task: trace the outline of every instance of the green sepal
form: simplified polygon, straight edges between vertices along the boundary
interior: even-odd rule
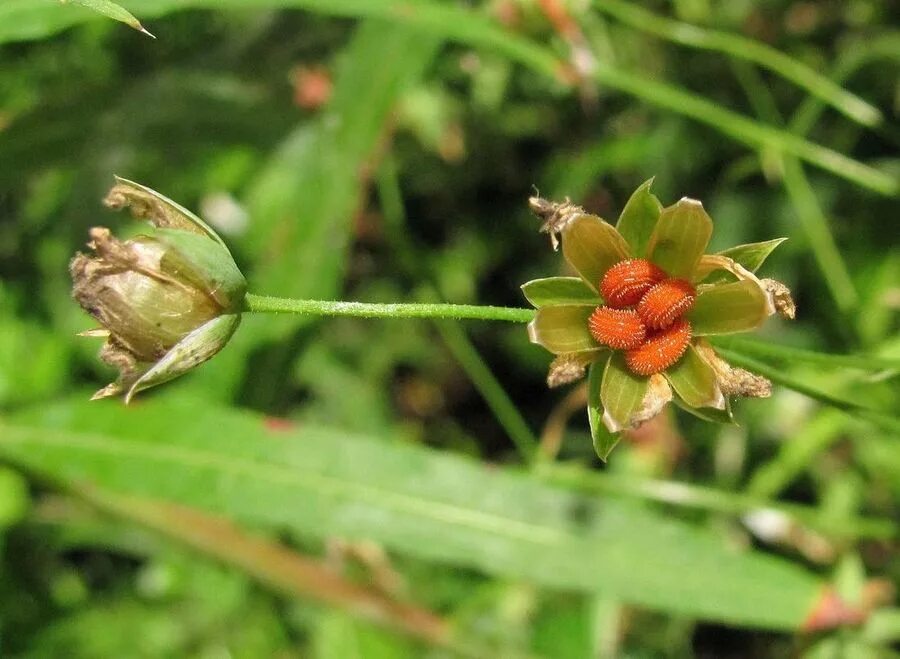
[[[715,256],[726,257],[753,274],[760,268],[771,253],[782,243],[789,239],[783,237],[767,241],[740,245],[719,252]],[[739,280],[738,276],[732,272],[719,268],[713,263],[705,265],[702,259],[695,273],[695,280],[707,284]]]
[[[712,221],[699,201],[688,198],[682,198],[677,203],[662,210],[652,235],[647,249],[648,259],[664,270],[669,276],[691,280],[695,269],[708,244],[713,228]]]
[[[751,280],[740,281],[699,288],[693,309],[686,315],[694,336],[729,334],[752,330],[760,326],[771,313],[771,306],[767,295],[758,282]]]
[[[597,290],[601,279],[608,269],[617,263],[630,257],[631,253],[628,245],[614,227],[596,216],[587,214],[577,216],[562,230],[562,250],[565,258],[593,291]]]
[[[649,242],[662,210],[662,205],[656,196],[649,191],[654,179],[651,178],[643,183],[630,197],[621,214],[616,225],[617,230],[630,247],[634,256],[642,258],[646,255]]]
[[[725,408],[725,399],[719,386],[715,371],[691,344],[677,363],[665,371],[664,375],[676,393],[684,403],[694,408],[701,407],[707,407],[721,409]]]
[[[617,433],[611,433],[604,424],[603,419],[604,412],[601,400],[601,385],[606,365],[606,362],[595,362],[591,364],[588,376],[588,402],[587,411],[593,446],[598,456],[604,463],[621,438]]]
[[[615,433],[632,426],[636,413],[640,410],[649,387],[649,378],[636,375],[627,368],[623,354],[615,351],[611,356],[606,365],[601,383],[600,394],[603,411],[603,423],[609,431]]]
[[[131,207],[132,213],[136,218],[146,220],[158,228],[179,229],[190,232],[204,234],[218,242],[227,250],[227,247],[218,234],[198,216],[174,201],[150,188],[130,180],[115,176],[116,184],[107,195],[105,203],[114,208]]]
[[[220,243],[209,239],[206,235],[170,228],[160,228],[153,231],[153,235],[170,249],[166,251],[161,261],[161,270],[178,281],[186,281],[213,297],[222,309],[228,312],[237,312],[242,309],[247,283],[228,250]]]
[[[533,320],[528,324],[528,334],[531,342],[541,345],[554,354],[561,354],[579,352],[587,350],[595,350],[601,347],[590,334],[588,327],[588,319],[595,308],[588,306],[563,305],[545,307],[538,309]]]
[[[586,304],[595,307],[603,304],[603,300],[595,291],[588,287],[582,279],[577,277],[550,277],[532,280],[522,285],[521,289],[526,299],[536,308],[553,305],[575,305]]]
[[[239,325],[241,316],[237,314],[225,314],[211,320],[189,333],[174,346],[148,370],[130,386],[125,398],[126,404],[140,391],[174,379],[212,357],[226,344]]]
[[[756,272],[763,264],[768,257],[779,245],[788,240],[787,236],[761,242],[751,243],[735,246],[719,252],[718,254],[730,258],[751,272]]]
[[[676,395],[672,401],[676,406],[694,416],[704,421],[728,425],[738,425],[733,416],[730,399],[725,398],[725,409],[719,409],[708,407],[698,408],[694,408],[688,405]]]

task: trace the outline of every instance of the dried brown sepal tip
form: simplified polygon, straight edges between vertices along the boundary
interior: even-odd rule
[[[673,397],[672,390],[666,378],[661,374],[655,374],[649,377],[648,389],[643,398],[640,407],[634,414],[631,420],[631,428],[635,429],[646,422],[654,418],[660,414]]]
[[[793,320],[796,314],[796,306],[791,295],[790,291],[785,284],[776,280],[767,278],[759,280],[768,295],[777,313],[782,317]]]
[[[720,389],[725,396],[733,396],[764,398],[770,397],[772,392],[772,383],[766,378],[741,368],[734,367],[720,357],[708,343],[700,342],[696,347],[700,354],[714,370]]]
[[[551,243],[554,250],[558,249],[559,241],[558,235],[575,217],[585,214],[585,209],[571,202],[567,197],[564,202],[554,202],[538,196],[533,196],[528,199],[530,209],[534,215],[543,221],[540,231],[550,235]]]
[[[547,378],[547,384],[549,388],[556,388],[574,382],[583,378],[587,367],[594,358],[589,354],[581,353],[568,353],[559,355],[552,361],[549,367]]]

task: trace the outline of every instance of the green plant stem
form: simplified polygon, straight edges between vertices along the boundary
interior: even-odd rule
[[[246,294],[244,311],[259,313],[285,313],[305,315],[334,316],[347,316],[369,318],[403,318],[492,320],[524,323],[530,321],[535,314],[531,309],[490,306],[425,303],[370,303],[339,301],[305,300]]]

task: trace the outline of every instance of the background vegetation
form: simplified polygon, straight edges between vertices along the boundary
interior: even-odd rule
[[[891,604],[900,566],[896,525],[900,480],[897,204],[900,34],[887,2],[534,1],[422,2],[383,0],[132,0],[124,3],[157,40],[84,8],[116,9],[102,3],[5,0],[0,6],[0,636],[0,655],[20,657],[411,657],[452,655],[578,657],[898,657],[900,611]],[[91,322],[69,297],[68,262],[94,225],[125,226],[99,204],[115,173],[146,184],[200,213],[223,232],[256,293],[326,299],[451,302],[525,306],[518,285],[562,268],[524,203],[535,186],[548,198],[569,197],[611,220],[638,183],[655,175],[654,191],[667,204],[686,194],[703,200],[716,223],[713,248],[787,235],[763,272],[791,285],[800,310],[796,323],[771,322],[757,340],[725,343],[729,357],[776,380],[773,398],[736,404],[737,425],[719,427],[675,410],[626,438],[605,466],[593,457],[581,388],[548,391],[543,382],[550,355],[528,343],[521,325],[389,320],[247,317],[228,349],[195,372],[124,407],[119,401],[86,402],[112,375],[96,358],[97,342],[74,337]]]

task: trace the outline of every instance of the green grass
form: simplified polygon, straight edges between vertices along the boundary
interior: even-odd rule
[[[852,609],[879,583],[900,580],[896,522],[900,495],[900,346],[898,318],[896,71],[897,39],[887,4],[871,0],[823,10],[815,3],[519,3],[464,3],[417,0],[124,0],[120,3],[5,0],[0,6],[0,606],[0,655],[15,657],[423,657],[700,657],[750,646],[759,657],[890,656],[900,638],[897,607],[877,600],[858,623],[808,633],[830,588]],[[587,407],[587,382],[547,390],[548,353],[528,342],[523,323],[533,316],[519,286],[531,279],[571,275],[526,207],[529,195],[571,200],[613,222],[633,190],[649,178],[664,206],[686,195],[702,200],[715,225],[710,251],[787,236],[757,272],[789,284],[799,307],[796,321],[771,318],[757,336],[710,337],[722,357],[774,382],[771,398],[732,400],[733,422],[720,425],[675,408],[619,441],[605,464],[596,459],[590,431],[603,410]],[[250,284],[249,308],[285,313],[247,313],[234,339],[209,363],[124,405],[87,399],[114,376],[96,357],[99,341],[75,336],[93,325],[71,298],[67,264],[95,225],[133,233],[131,222],[100,204],[115,174],[144,183],[199,213],[222,233]]]

